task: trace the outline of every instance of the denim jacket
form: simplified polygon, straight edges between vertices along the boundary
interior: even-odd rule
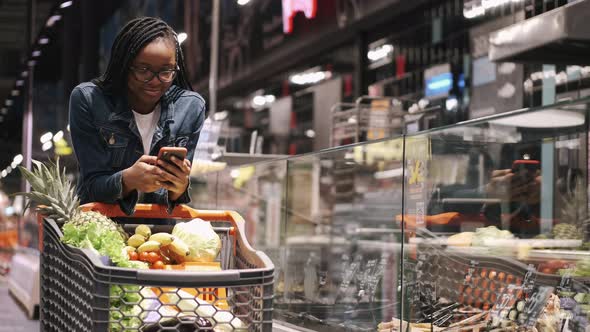
[[[69,118],[73,147],[78,160],[80,176],[77,187],[78,196],[82,204],[90,202],[117,203],[127,215],[133,214],[137,203],[140,199],[137,191],[133,191],[129,196],[123,198],[122,171],[131,166],[144,154],[141,138],[132,112],[125,99],[108,96],[96,85],[88,82],[78,85],[72,92],[70,97]],[[187,159],[192,161],[199,136],[205,117],[205,102],[199,94],[191,91],[185,91],[174,101],[167,100],[171,90],[177,87],[171,87],[161,100],[161,115],[151,143],[150,155],[156,155],[162,146],[186,147],[188,151]],[[169,213],[178,204],[190,203],[189,188],[174,202],[169,201],[167,189],[160,189],[153,193],[147,193],[141,198],[141,202],[167,205]]]

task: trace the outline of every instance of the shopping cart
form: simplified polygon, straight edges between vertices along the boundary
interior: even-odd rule
[[[207,331],[268,331],[272,331],[273,285],[274,265],[265,254],[252,248],[244,237],[244,219],[234,211],[204,211],[178,205],[170,216],[164,206],[139,204],[132,218],[159,218],[190,219],[199,218],[211,222],[222,241],[222,249],[217,260],[221,269],[217,271],[183,271],[128,269],[110,266],[90,250],[76,248],[63,244],[60,240],[62,234],[58,225],[53,220],[40,216],[42,227],[41,280],[41,303],[40,322],[42,331]],[[96,203],[83,206],[83,210],[99,212],[111,218],[127,217],[118,206]],[[153,231],[171,231],[173,226],[153,226]],[[147,225],[145,220],[137,220]]]

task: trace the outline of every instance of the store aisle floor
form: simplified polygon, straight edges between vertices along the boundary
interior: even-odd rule
[[[9,293],[8,286],[5,280],[0,280],[0,332],[36,332],[40,330],[39,324],[39,320],[29,320],[24,311],[16,302],[13,297]]]

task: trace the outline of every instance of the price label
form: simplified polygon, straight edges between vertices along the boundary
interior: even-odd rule
[[[529,264],[528,268],[523,281],[523,290],[526,294],[530,294],[533,290],[536,282],[537,275],[535,267],[531,264]]]
[[[501,311],[512,308],[516,302],[523,287],[511,284],[505,288],[497,298],[496,302],[492,308],[489,315],[493,318],[501,318]]]
[[[470,263],[467,273],[463,281],[464,286],[465,285],[469,285],[473,284],[473,276],[475,273],[476,269],[479,264],[479,262],[474,260],[471,260]]]
[[[534,327],[537,321],[539,316],[543,311],[550,296],[553,292],[553,287],[541,286],[530,296],[525,305],[524,313],[526,314],[526,319],[524,323],[526,327],[530,328]]]
[[[339,288],[339,293],[342,294],[346,294],[354,277],[356,276],[360,266],[360,262],[361,258],[360,256],[356,256],[354,260],[343,272],[342,280],[341,284]]]
[[[571,269],[567,269],[561,279],[558,288],[561,291],[572,291],[573,282],[571,273]]]
[[[359,274],[359,278],[360,278],[359,282],[359,286],[360,290],[366,290],[369,282],[369,279],[374,271],[375,266],[377,265],[377,260],[375,259],[371,259],[373,260],[369,260],[365,266],[363,273]]]
[[[369,296],[369,298],[373,298],[375,294],[379,281],[383,278],[384,271],[387,264],[387,256],[383,255],[380,260],[376,267],[374,268],[373,272],[370,276],[368,282],[367,288],[367,292]]]

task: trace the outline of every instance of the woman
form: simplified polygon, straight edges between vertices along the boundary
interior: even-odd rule
[[[70,98],[70,127],[74,150],[79,163],[80,178],[78,182],[78,193],[81,203],[94,202],[117,203],[127,215],[133,214],[137,201],[167,205],[169,213],[177,204],[189,202],[189,175],[194,152],[205,117],[205,102],[199,94],[193,92],[186,72],[183,55],[174,30],[160,19],[148,17],[131,20],[118,34],[112,47],[110,59],[105,74],[91,82],[79,84],[73,91]],[[159,149],[164,146],[185,147],[188,151],[186,160],[173,159],[170,164],[156,159]]]

